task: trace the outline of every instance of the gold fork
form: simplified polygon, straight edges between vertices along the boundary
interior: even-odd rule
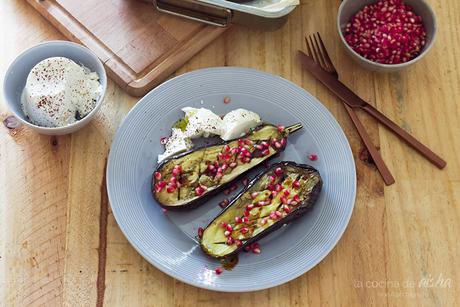
[[[386,185],[394,184],[395,180],[390,171],[383,160],[381,156],[361,122],[352,108],[345,103],[343,104],[364,144],[373,160]],[[338,79],[338,73],[331,60],[319,33],[318,33],[305,37],[308,55],[319,65],[330,74]]]

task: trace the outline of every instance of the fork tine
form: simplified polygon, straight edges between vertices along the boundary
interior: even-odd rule
[[[317,38],[315,34],[313,34],[313,38],[315,43],[315,46],[318,51],[320,58],[321,64],[323,67],[324,68],[328,70],[330,69],[326,60],[325,61],[324,52],[325,52],[318,42]]]
[[[316,46],[312,38],[312,36],[309,36],[309,40],[311,45],[311,47],[315,56],[315,62],[324,68],[324,66],[319,55],[319,50],[317,50]]]
[[[314,59],[314,57],[311,49],[310,46],[307,36],[305,36],[305,39],[307,50],[308,55]]]
[[[324,51],[322,52],[324,55],[326,64],[328,65],[330,69],[334,70],[335,73],[336,71],[336,69],[329,55],[321,37],[319,32],[317,32],[317,35],[319,39],[319,41],[321,48]]]

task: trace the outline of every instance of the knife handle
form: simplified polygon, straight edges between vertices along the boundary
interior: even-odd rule
[[[386,165],[380,153],[374,145],[364,126],[362,124],[355,112],[352,108],[345,103],[343,103],[344,106],[364,144],[373,160],[383,180],[388,187],[390,185],[396,182],[390,171]]]
[[[429,161],[440,169],[442,169],[446,166],[446,162],[440,157],[400,127],[371,105],[366,103],[366,104],[360,107],[393,132],[397,135],[403,140],[410,146],[417,151]]]

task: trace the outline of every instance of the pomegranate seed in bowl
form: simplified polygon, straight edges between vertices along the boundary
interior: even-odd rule
[[[415,58],[421,54],[422,50],[426,44],[427,32],[421,17],[415,13],[412,7],[406,4],[401,0],[380,0],[376,2],[365,6],[353,16],[346,26],[344,33],[345,40],[354,51],[365,58],[373,62],[390,65],[405,63]]]

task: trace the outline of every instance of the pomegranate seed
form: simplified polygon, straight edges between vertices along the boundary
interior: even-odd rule
[[[176,190],[176,186],[171,184],[169,184],[166,191],[168,192],[166,193],[172,193]]]
[[[223,100],[224,104],[229,104],[231,102],[231,98],[227,96],[223,98],[225,99]]]
[[[281,125],[277,125],[277,128],[280,133],[284,131],[285,130],[285,126]]]
[[[279,211],[275,211],[275,214],[278,218],[282,216],[282,213]]]
[[[274,146],[278,149],[281,149],[282,147],[281,143],[279,142],[275,142]]]
[[[296,180],[294,180],[292,184],[292,187],[295,188],[299,188],[300,186],[300,182]]]
[[[228,167],[229,166],[225,163],[221,166],[222,172],[226,170]]]
[[[246,207],[248,211],[250,211],[255,207],[254,204],[248,204]]]
[[[255,242],[251,244],[251,249],[260,248],[260,246],[258,242]]]
[[[227,227],[227,223],[225,222],[221,222],[221,227],[225,229]]]
[[[198,237],[201,239],[203,235],[203,229],[204,228],[200,227],[198,229]]]
[[[288,214],[291,212],[290,208],[286,205],[283,206],[283,211]]]
[[[262,155],[264,156],[268,156],[270,154],[270,150],[268,149],[266,149],[262,151]]]
[[[251,246],[246,246],[242,249],[246,252],[249,252],[251,250]]]
[[[299,195],[295,195],[294,194],[293,201],[299,202],[300,200],[300,199]]]
[[[225,231],[224,232],[224,236],[228,237],[229,235],[230,237],[231,232],[227,230]]]
[[[260,254],[261,252],[260,248],[255,248],[251,251],[255,254]]]
[[[295,201],[292,201],[290,204],[290,205],[295,206],[299,203]]]
[[[242,147],[245,143],[243,139],[238,139],[238,141],[237,142],[240,147]]]
[[[286,204],[287,202],[287,197],[283,196],[282,197],[281,195],[280,200],[283,204]]]
[[[173,176],[170,178],[170,182],[172,183],[176,183],[177,179],[175,176]]]
[[[265,142],[267,141],[262,141],[260,144],[265,148],[269,148],[269,143]]]
[[[276,181],[276,177],[271,175],[269,177],[269,181],[270,183],[274,183]]]
[[[229,145],[224,145],[223,150],[225,152],[229,152],[231,149]]]
[[[318,157],[317,156],[316,154],[310,154],[308,157],[308,159],[312,161],[316,161]]]
[[[276,176],[282,176],[284,172],[282,168],[281,167],[277,167],[274,172]]]
[[[233,227],[229,224],[227,224],[226,229],[230,232],[234,231],[233,230]]]
[[[215,166],[211,164],[209,164],[207,168],[208,170],[212,172],[215,171]]]
[[[154,173],[154,177],[156,180],[160,180],[162,176],[160,172],[156,172]]]
[[[195,193],[197,196],[201,196],[206,190],[207,188],[204,186],[201,185],[195,188]]]
[[[284,189],[283,194],[284,196],[288,197],[290,195],[290,191],[286,189]]]
[[[167,184],[165,183],[167,182],[161,181],[159,183],[155,185],[155,192],[157,193],[161,192],[162,189],[166,187]]]
[[[223,272],[222,268],[218,267],[215,269],[215,273],[218,275],[219,275]]]
[[[263,218],[260,220],[261,224],[261,225],[265,225],[267,223],[267,219],[265,218]]]
[[[267,204],[263,201],[259,201],[258,204],[259,207],[265,206]]]
[[[226,241],[227,245],[232,245],[234,243],[234,239],[232,237],[228,237],[227,242]]]
[[[220,152],[220,153],[217,154],[217,159],[222,160],[224,159],[224,154]]]
[[[160,140],[160,144],[165,145],[166,145],[167,141],[168,143],[169,138],[167,137],[161,137]]]
[[[175,176],[179,175],[182,171],[182,167],[179,165],[178,165],[174,167],[172,172],[173,176]]]
[[[285,147],[287,144],[287,140],[288,139],[284,138],[280,141],[282,147]]]
[[[258,196],[258,192],[252,192],[251,194],[251,198],[254,199]]]
[[[246,216],[245,215],[242,219],[242,222],[246,224],[249,222],[249,218]]]
[[[231,168],[235,168],[237,165],[237,163],[235,162],[233,162],[229,164],[230,169]]]
[[[223,177],[223,174],[221,173],[216,173],[215,177],[213,178],[218,179],[219,179]]]
[[[267,185],[267,189],[271,191],[274,191],[275,187],[272,183],[270,183]]]
[[[246,212],[245,210],[243,214],[244,216],[244,217],[248,218],[250,216],[250,212],[246,210]]]
[[[237,216],[235,218],[235,223],[240,224],[242,221],[241,217]]]
[[[234,147],[236,148],[232,148],[231,152],[234,154],[237,154],[242,150],[238,147]]]
[[[253,141],[249,139],[245,139],[244,142],[246,145],[252,145],[253,143]]]
[[[250,181],[246,178],[245,177],[242,181],[242,183],[245,187],[249,182]]]
[[[275,186],[275,190],[276,192],[280,192],[282,190],[282,186],[280,184],[276,184]]]
[[[255,146],[256,149],[260,151],[263,151],[264,150],[264,146],[260,144],[259,144]]]
[[[243,227],[242,229],[241,227],[241,232],[242,234],[246,234],[249,230],[247,227]]]
[[[235,239],[235,243],[237,247],[241,247],[242,243],[241,240]]]
[[[277,219],[277,217],[274,211],[272,211],[269,215],[270,219],[275,220]]]
[[[227,204],[225,201],[221,201],[219,204],[219,207],[224,208],[228,205]]]

